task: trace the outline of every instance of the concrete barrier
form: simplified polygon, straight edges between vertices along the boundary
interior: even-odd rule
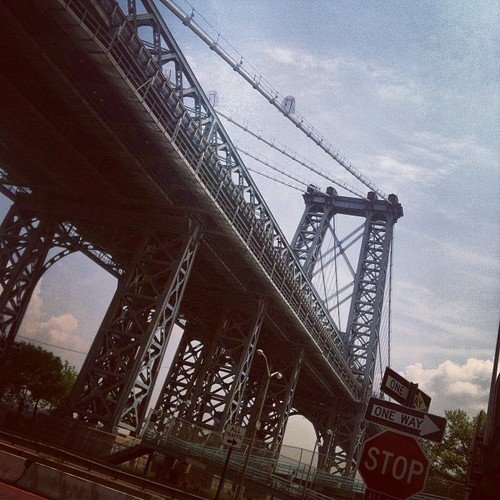
[[[4,451],[0,451],[0,480],[1,480],[7,483],[12,483],[19,479],[23,474],[25,470],[25,464],[26,460],[24,458],[16,456]]]
[[[18,487],[39,495],[53,499],[68,500],[96,500],[100,499],[111,500],[125,500],[144,499],[144,496],[139,497],[120,492],[111,488],[101,485],[92,482],[52,468],[48,466],[36,463],[0,450],[0,480],[9,483],[14,483]]]
[[[138,498],[89,481],[71,475],[43,465],[34,464],[27,469],[21,480],[15,484],[20,487],[36,493],[40,495],[63,500],[84,500],[93,499],[126,500]]]

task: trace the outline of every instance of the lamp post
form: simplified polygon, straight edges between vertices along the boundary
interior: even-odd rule
[[[264,353],[260,348],[255,353],[264,358],[266,369],[266,378],[263,392],[258,411],[254,428],[252,432],[249,444],[246,452],[245,459],[240,477],[235,494],[235,499],[238,500],[242,497],[243,488],[246,472],[253,448],[257,433],[262,423],[260,422],[264,405],[271,379],[274,377],[281,380],[282,375],[279,371],[271,372],[266,355]]]
[[[325,465],[327,468],[327,472],[330,473],[330,469],[329,465],[330,461],[329,458],[329,454],[333,438],[333,431],[329,429],[328,429],[326,433],[328,437],[328,442],[327,449],[325,457]]]
[[[308,472],[306,478],[303,494],[302,498],[305,499],[307,494],[309,479],[313,462],[316,450],[320,443],[319,439],[317,439],[314,446],[312,454],[310,464],[309,462]]]

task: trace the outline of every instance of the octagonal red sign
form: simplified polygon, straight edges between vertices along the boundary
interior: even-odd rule
[[[359,465],[359,471],[368,488],[399,499],[405,499],[423,490],[425,485],[429,462],[415,438],[390,431],[385,431],[365,441]]]

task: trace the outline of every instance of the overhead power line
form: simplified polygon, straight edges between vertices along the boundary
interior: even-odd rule
[[[172,0],[160,0],[166,7],[188,27],[212,50],[218,55],[236,72],[242,77],[311,140],[333,159],[372,191],[382,198],[387,200],[388,196],[337,150],[302,116],[294,111],[294,106],[290,106],[290,100],[275,90],[269,82],[248,63],[244,60],[241,54],[237,51],[217,32],[215,39],[206,32],[194,19],[195,13],[199,14],[191,5],[192,13],[188,14]],[[233,53],[233,56],[220,44],[224,40]],[[202,15],[198,16],[203,19]],[[245,68],[249,67],[250,71]]]
[[[87,352],[85,352],[58,345],[56,345],[38,340],[30,337],[28,337],[21,335],[17,335],[17,338],[19,338],[42,345],[53,348],[59,349],[65,351],[71,352],[84,355],[87,355]]]

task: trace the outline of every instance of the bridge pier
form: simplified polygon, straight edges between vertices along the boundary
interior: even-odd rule
[[[114,265],[106,265],[88,251],[89,246],[93,248],[95,253],[98,246],[89,244],[72,223],[64,222],[61,217],[37,206],[29,196],[17,196],[14,203],[5,217],[0,228],[0,361],[7,353],[15,339],[34,290],[41,277],[52,265],[68,254],[79,251],[85,253],[114,274],[117,274]]]
[[[309,409],[303,401],[296,401],[296,407],[303,409],[302,414],[307,417],[314,427],[318,446],[317,470],[330,474],[346,477],[353,477],[357,467],[358,460],[364,440],[366,425],[364,421],[365,405],[361,403],[353,403],[340,399],[326,402],[318,406]]]
[[[169,419],[175,414],[184,420],[217,432],[222,432],[228,422],[235,422],[243,401],[243,396],[265,311],[264,301],[260,301],[252,307],[231,307],[224,311],[213,333],[205,324],[191,322],[187,324],[184,335],[160,395],[154,412],[156,421],[154,428],[161,433]]]
[[[0,284],[1,288],[0,301],[0,360],[5,356],[13,343],[35,287],[44,271],[45,260],[50,249],[55,231],[55,225],[47,220],[43,221],[33,214],[22,209],[18,203],[11,207],[0,228]]]
[[[287,349],[278,347],[269,357],[270,368],[271,372],[280,371],[282,378],[272,377],[270,380],[257,433],[254,448],[261,448],[268,457],[278,458],[285,433],[288,418],[292,409],[295,391],[303,359],[303,349]],[[242,413],[238,419],[241,424],[249,429],[254,429],[257,425],[257,410],[260,406],[260,401],[263,396],[260,391],[265,384],[266,371],[257,358],[252,369],[251,380],[245,392],[245,403],[242,407]]]
[[[171,332],[176,320],[183,294],[200,240],[200,231],[197,225],[189,223],[189,230],[183,235],[166,235],[153,231],[137,235],[137,248],[125,273],[119,280],[118,288],[98,332],[73,389],[66,412],[81,420],[97,425],[108,431],[112,431],[118,426],[134,432],[140,431]]]
[[[337,474],[347,477],[353,477],[356,470],[358,461],[364,440],[366,425],[363,419],[364,415],[364,405],[359,403],[357,408],[352,406],[346,407],[340,404],[335,413],[335,424],[333,428],[332,439],[330,443],[330,452],[326,458],[326,465],[333,474]]]

